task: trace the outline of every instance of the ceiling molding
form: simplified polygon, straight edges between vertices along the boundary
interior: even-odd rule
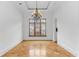
[[[51,2],[49,0],[48,3],[46,7],[38,7],[39,10],[47,10]],[[32,7],[29,7],[28,3],[26,1],[25,4],[28,10],[35,10],[37,8],[33,7],[35,8]],[[30,3],[30,2],[29,1],[29,3]]]

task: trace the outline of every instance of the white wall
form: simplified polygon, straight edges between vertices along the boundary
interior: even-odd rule
[[[0,2],[0,56],[1,56],[6,53],[6,52],[14,47],[19,43],[22,41],[22,28],[21,25],[22,27],[22,22],[23,18],[21,13],[19,11],[14,4],[15,3],[9,2]]]
[[[53,19],[56,18],[57,18],[58,22],[58,44],[60,45],[69,51],[75,56],[79,56],[79,2],[59,2],[61,6],[62,7],[58,10],[60,11],[57,11],[53,18]]]
[[[30,18],[33,11],[29,10],[31,11],[27,11],[27,12],[25,15],[24,22],[23,26],[24,24],[23,29],[24,33],[23,31],[24,40],[52,40],[53,38],[53,29],[52,25],[53,27],[52,21],[51,12],[50,14],[48,10],[44,10],[44,12],[42,9],[41,13],[42,13],[44,18],[46,18],[46,29],[47,37],[29,37],[29,18]]]

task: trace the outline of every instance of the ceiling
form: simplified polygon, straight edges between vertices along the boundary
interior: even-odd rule
[[[49,15],[53,14],[60,8],[60,4],[59,3],[61,2],[55,1],[37,1],[37,8],[43,12],[48,12]],[[23,14],[32,13],[33,11],[36,7],[36,1],[19,1],[15,3],[17,4],[17,6],[19,9]]]
[[[25,6],[26,5],[28,10],[35,10],[33,9],[38,8],[40,10],[47,10],[50,4],[50,2],[48,1],[44,2],[40,1],[31,1],[29,2],[25,2]]]

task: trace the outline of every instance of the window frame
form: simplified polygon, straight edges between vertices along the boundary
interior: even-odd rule
[[[31,18],[29,18],[29,37],[46,37],[47,36],[46,33],[46,18],[43,18],[39,19],[40,21],[38,24],[40,25],[39,30],[41,30],[39,32],[41,33],[37,35],[36,32],[36,20],[35,20]],[[34,24],[33,28],[34,26],[34,30],[33,31],[34,33],[35,34],[31,35],[31,30],[30,26],[31,28],[30,24]],[[42,26],[41,25],[44,24],[45,26],[45,31],[44,29],[45,33],[46,34],[41,34],[42,32]],[[30,22],[30,20],[33,20],[35,22]],[[45,20],[45,22],[41,22],[41,20]]]

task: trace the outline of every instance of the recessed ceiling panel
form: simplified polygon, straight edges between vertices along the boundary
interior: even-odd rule
[[[34,1],[28,1],[30,2],[25,2],[26,5],[28,9],[32,10],[36,8],[37,6],[37,8],[42,10],[45,9],[45,10],[49,8],[48,7],[50,3],[51,2],[45,1],[36,1],[38,2]]]

